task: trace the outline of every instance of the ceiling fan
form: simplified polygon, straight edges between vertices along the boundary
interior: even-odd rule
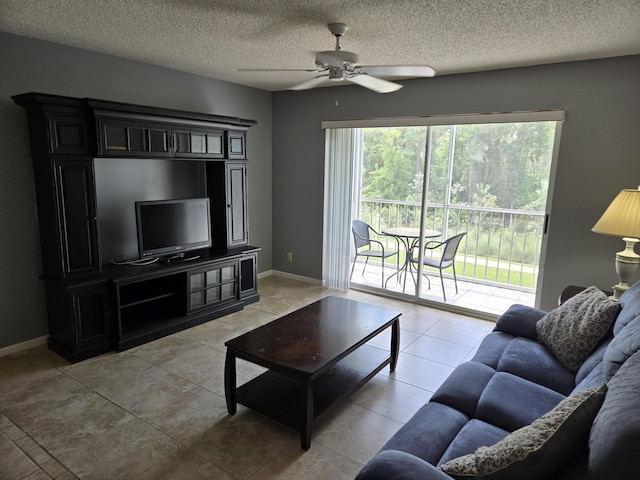
[[[313,78],[289,87],[288,90],[305,90],[318,86],[326,80],[337,81],[349,81],[379,93],[388,93],[399,90],[403,85],[379,78],[375,75],[390,77],[433,77],[436,73],[434,69],[426,65],[408,65],[364,66],[358,64],[358,55],[341,49],[340,40],[348,29],[348,25],[341,23],[333,23],[328,25],[329,30],[336,38],[335,50],[321,51],[316,54],[315,59],[316,69],[243,69],[239,71],[288,71],[327,72]]]

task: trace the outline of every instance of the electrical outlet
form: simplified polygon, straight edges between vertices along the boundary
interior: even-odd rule
[[[293,262],[293,256],[292,252],[287,252],[287,262]]]

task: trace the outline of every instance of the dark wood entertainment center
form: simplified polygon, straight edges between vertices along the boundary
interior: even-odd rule
[[[45,290],[49,328],[48,347],[70,361],[75,362],[116,349],[123,350],[239,310],[260,299],[257,289],[257,255],[260,248],[248,245],[246,131],[257,122],[250,120],[83,98],[76,98],[37,93],[26,93],[11,98],[27,112],[34,173]],[[170,196],[186,190],[190,196],[209,197],[212,248],[197,251],[181,260],[143,265],[113,264],[105,253],[132,252],[131,219],[120,213],[134,211],[129,196],[137,195],[135,182],[126,190],[126,178],[131,171],[143,178],[162,174],[163,169],[169,170],[159,181],[149,180],[151,195]],[[101,205],[96,186],[102,180],[104,218],[100,218]],[[116,180],[100,178],[101,172],[114,173]],[[184,188],[180,175],[186,176],[193,183]],[[180,176],[171,170],[179,161]]]

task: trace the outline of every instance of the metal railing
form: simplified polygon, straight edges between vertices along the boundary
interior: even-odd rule
[[[535,291],[539,269],[539,263],[545,219],[545,212],[533,211],[449,205],[439,204],[427,204],[425,215],[425,228],[441,231],[443,240],[458,233],[467,232],[456,256],[456,271],[459,278],[464,277],[473,282],[503,286],[529,292]],[[420,227],[421,207],[420,203],[370,199],[361,199],[359,218],[370,224],[378,232],[390,227]],[[388,236],[379,237],[393,243]]]

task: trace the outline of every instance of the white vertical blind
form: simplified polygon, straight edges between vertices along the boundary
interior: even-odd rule
[[[351,129],[327,129],[325,136],[325,183],[324,190],[323,247],[323,284],[329,287],[347,291],[349,287],[349,273],[351,230],[351,224],[353,205],[355,167],[360,168],[362,152],[362,131]]]

